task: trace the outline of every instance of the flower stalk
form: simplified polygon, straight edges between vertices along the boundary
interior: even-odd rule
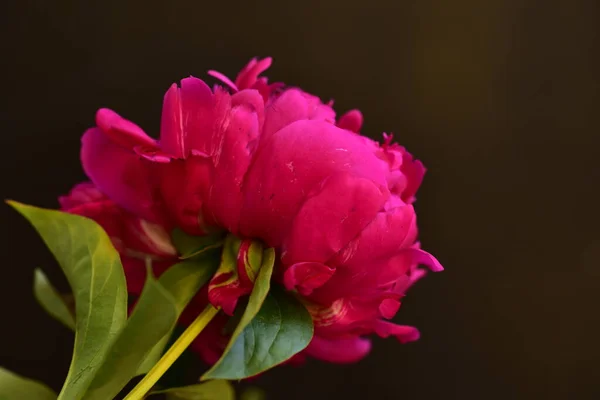
[[[123,400],[142,400],[146,395],[158,381],[189,346],[193,341],[217,314],[220,310],[209,304],[188,327],[176,341],[165,353],[155,365]]]

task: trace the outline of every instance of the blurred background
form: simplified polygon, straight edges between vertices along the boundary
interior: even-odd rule
[[[339,114],[357,106],[366,118],[363,132],[375,138],[389,131],[429,168],[417,202],[423,246],[438,257],[447,271],[430,275],[410,291],[395,321],[420,327],[422,339],[406,346],[391,340],[376,340],[371,356],[355,365],[335,367],[314,361],[300,368],[284,367],[268,373],[255,382],[267,390],[270,399],[600,399],[600,196],[596,187],[600,177],[599,60],[600,4],[595,0],[404,0],[267,2],[139,1],[106,0],[101,2],[4,0],[0,6],[1,81],[0,136],[1,197],[47,207],[57,207],[57,197],[85,178],[79,163],[80,135],[93,123],[96,109],[109,106],[153,135],[158,133],[163,93],[171,83],[189,75],[205,77],[207,69],[216,69],[231,77],[253,56],[273,56],[275,61],[267,74],[272,80],[300,86],[326,100],[333,98]],[[2,271],[0,282],[0,365],[60,389],[71,357],[72,335],[37,306],[31,292],[33,267],[42,266],[63,290],[68,286],[32,227],[6,206],[0,206]]]

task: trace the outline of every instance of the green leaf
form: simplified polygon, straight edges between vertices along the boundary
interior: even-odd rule
[[[114,398],[129,381],[140,372],[140,365],[149,370],[159,359],[181,312],[197,292],[210,278],[216,267],[216,262],[209,259],[200,261],[190,261],[179,263],[171,267],[157,280],[153,276],[150,269],[148,274],[146,283],[132,314],[123,330],[113,345],[105,361],[91,385],[85,398],[91,400],[102,400]],[[157,350],[157,346],[164,346]]]
[[[145,285],[137,303],[126,325],[112,346],[104,362],[100,368],[85,395],[85,399],[105,400],[114,398],[136,373],[138,368],[152,348],[170,331],[177,321],[178,311],[173,298],[155,279],[149,271]]]
[[[172,231],[171,236],[174,245],[180,255],[179,259],[188,259],[199,255],[205,252],[222,247],[224,242],[224,234],[221,232],[200,236],[195,236],[189,235],[180,229],[177,228]]]
[[[37,400],[56,400],[57,396],[52,390],[43,384],[38,382],[21,376],[0,367],[0,400],[24,400],[28,399]]]
[[[214,251],[206,253],[203,257],[192,260],[186,260],[172,266],[159,277],[159,282],[173,297],[176,308],[179,316],[198,291],[210,280],[217,268],[219,263],[218,253]],[[172,333],[174,326],[152,349],[138,368],[136,375],[147,373],[161,357]]]
[[[75,331],[75,319],[64,300],[56,289],[51,284],[42,270],[37,267],[34,271],[34,296],[47,313],[70,329]]]
[[[216,379],[242,379],[256,375],[287,360],[305,348],[309,343],[313,334],[312,318],[304,306],[292,295],[275,286],[270,292],[270,279],[272,272],[274,260],[274,252],[269,248],[265,254],[263,264],[260,270],[245,311],[228,344],[221,359],[207,372],[202,376],[201,380]]]
[[[88,218],[53,210],[48,210],[14,202],[8,202],[33,225],[55,257],[66,276],[74,294],[76,309],[76,328],[74,349],[70,369],[58,399],[75,400],[81,399],[101,365],[114,340],[125,325],[127,316],[127,292],[124,274],[118,253],[112,245],[108,236],[100,226]]]
[[[166,394],[167,400],[235,400],[235,392],[231,383],[224,380],[215,380],[204,383],[175,388],[154,392],[151,394]]]

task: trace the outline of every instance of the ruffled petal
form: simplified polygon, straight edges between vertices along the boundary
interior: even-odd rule
[[[358,236],[341,251],[336,256],[332,262],[332,265],[343,265],[347,268],[355,267],[359,268],[366,263],[387,258],[395,254],[403,248],[409,248],[415,241],[417,234],[416,214],[413,205],[405,205],[388,211],[379,212],[375,217]]]
[[[265,117],[265,105],[264,100],[260,93],[256,90],[252,89],[247,89],[239,92],[235,94],[231,97],[231,104],[233,108],[240,106],[244,107],[248,110],[256,114],[258,121],[258,128],[259,132],[262,131],[264,123]]]
[[[204,218],[208,224],[222,227],[235,234],[238,230],[240,216],[243,203],[242,184],[248,169],[259,132],[259,124],[258,115],[254,108],[244,104],[233,107],[220,135],[222,139],[219,147],[212,158],[213,168],[212,177],[208,183],[206,202],[204,208]]]
[[[365,147],[360,137],[326,122],[301,120],[293,123],[280,130],[269,139],[261,142],[246,176],[242,189],[244,196],[244,206],[240,221],[240,231],[243,236],[263,239],[270,246],[275,247],[281,244],[295,217],[307,197],[319,190],[321,186],[329,176],[345,173],[370,180],[377,186],[385,189],[386,164]]]
[[[386,201],[387,193],[383,192],[370,180],[344,173],[328,177],[319,192],[306,200],[294,219],[290,232],[282,243],[282,260],[285,266],[303,261],[325,262],[347,245],[353,239],[371,222]]]
[[[287,290],[292,290],[297,289],[301,295],[309,295],[316,288],[320,287],[331,278],[335,271],[335,269],[321,263],[315,262],[301,262],[292,265],[285,270],[283,280],[285,286]]]
[[[255,83],[259,75],[270,67],[272,63],[272,57],[267,57],[258,61],[257,57],[253,59],[241,70],[235,81],[235,86],[241,90],[251,88]]]
[[[402,199],[405,201],[410,203],[415,201],[415,195],[423,180],[426,170],[422,162],[414,159],[412,155],[403,148],[402,149],[403,156],[402,165],[400,169],[407,179],[406,187],[404,189],[402,193]]]
[[[273,101],[266,109],[265,125],[261,136],[261,140],[265,140],[281,129],[295,121],[302,120],[321,120],[331,122],[335,121],[335,113],[329,106],[322,104],[319,98],[308,94],[299,89],[291,88],[286,90]]]

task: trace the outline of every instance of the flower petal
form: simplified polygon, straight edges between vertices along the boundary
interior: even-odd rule
[[[67,211],[78,206],[96,202],[106,200],[108,200],[105,195],[100,192],[92,182],[83,182],[74,186],[68,194],[64,196],[60,196],[58,200],[62,209]]]
[[[426,265],[431,271],[435,272],[439,272],[444,270],[443,266],[440,263],[434,256],[427,252],[421,249],[416,248],[413,248],[405,250],[412,258],[413,262],[419,264]]]
[[[321,263],[313,262],[301,262],[292,265],[285,270],[283,280],[285,286],[287,290],[292,290],[297,289],[301,295],[309,295],[314,289],[319,287],[329,280],[336,270]]]
[[[161,123],[161,131],[160,144],[163,151],[177,158],[185,158],[193,150],[198,138],[204,135],[210,135],[212,125],[214,121],[213,109],[214,105],[212,92],[205,82],[192,76],[181,81],[181,89],[174,83],[165,95]]]
[[[282,249],[282,260],[285,265],[289,265],[303,261],[325,262],[342,249],[364,229],[374,218],[385,202],[387,193],[383,193],[372,181],[345,173],[341,173],[328,177],[319,193],[307,199],[295,217],[290,231],[283,243]]]
[[[220,145],[212,158],[213,170],[211,179],[207,183],[207,195],[204,207],[204,219],[210,225],[216,225],[224,228],[233,233],[237,233],[243,204],[242,184],[250,164],[255,142],[259,134],[258,127],[259,123],[257,113],[251,108],[245,105],[241,105],[231,108],[226,125],[219,134],[222,138]]]
[[[156,141],[150,137],[136,124],[123,118],[115,112],[109,109],[103,108],[97,111],[96,116],[96,124],[112,141],[127,149],[131,149],[136,146],[152,147],[157,148]]]
[[[280,130],[269,139],[261,142],[246,176],[242,190],[244,194],[244,206],[240,221],[240,231],[243,236],[263,239],[269,246],[279,246],[306,198],[319,189],[328,176],[344,173],[371,180],[376,186],[385,187],[386,163],[376,157],[370,149],[365,147],[362,138],[326,122],[301,120],[293,123]]]
[[[341,116],[337,123],[338,127],[357,133],[359,133],[363,123],[363,116],[361,112],[357,109],[353,109]]]
[[[334,363],[354,363],[365,357],[371,351],[371,340],[359,337],[339,339],[326,339],[315,335],[305,351],[308,355],[321,360]]]
[[[259,60],[256,58],[252,59],[240,72],[236,78],[235,84],[240,90],[247,89],[252,87],[256,81],[259,75],[270,67],[272,62],[272,57],[266,57],[266,58]]]
[[[375,331],[379,336],[383,338],[387,338],[390,336],[395,336],[398,341],[402,343],[406,343],[418,340],[420,338],[420,334],[417,328],[410,326],[401,325],[397,325],[387,321],[379,320],[375,322]]]
[[[212,179],[211,175],[212,167],[210,159],[194,156],[184,160],[175,160],[160,167],[160,186],[163,201],[170,217],[175,221],[177,226],[190,235],[200,235],[206,233],[207,227],[202,218],[202,208],[203,200],[206,196],[204,193],[211,184]]]
[[[382,301],[379,306],[379,310],[382,316],[387,319],[393,318],[399,310],[401,304],[398,300],[389,298]]]
[[[98,188],[112,200],[127,210],[142,218],[159,223],[164,222],[164,217],[161,212],[160,202],[158,198],[151,171],[152,165],[149,161],[140,158],[135,154],[118,145],[112,141],[98,128],[92,128],[85,132],[82,139],[81,159],[84,170],[88,176]]]
[[[374,260],[384,259],[392,256],[402,249],[407,248],[413,244],[417,235],[416,214],[413,205],[406,205],[387,211],[379,212],[375,217],[358,236],[341,251],[336,256],[332,265],[344,265],[350,269],[354,266],[359,267]]]
[[[291,88],[285,91],[267,107],[266,112],[264,129],[261,136],[261,140],[265,140],[281,129],[295,121],[302,120],[322,120],[330,122],[335,121],[335,113],[329,106],[322,104],[319,98],[308,94],[299,89]]]
[[[217,71],[213,70],[209,70],[207,73],[208,75],[213,77],[219,80],[235,92],[238,92],[239,90],[235,83],[231,81],[228,77],[221,73]]]

